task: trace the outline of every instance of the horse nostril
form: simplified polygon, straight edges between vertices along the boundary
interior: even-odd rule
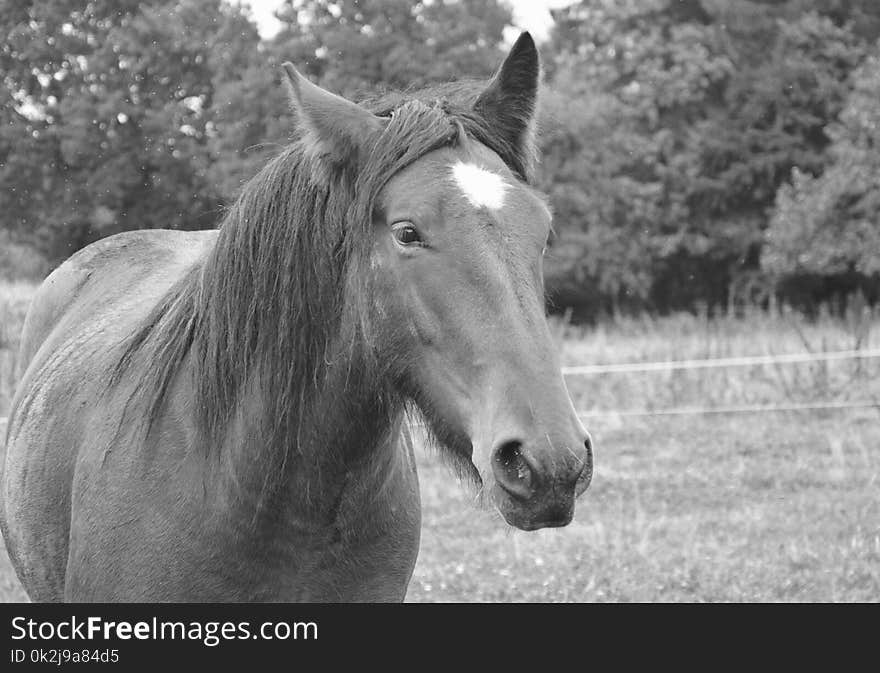
[[[580,495],[589,485],[592,479],[593,465],[593,448],[591,438],[588,436],[584,443],[586,451],[576,480],[576,495]]]
[[[522,443],[518,440],[511,440],[503,443],[494,451],[492,462],[492,468],[498,483],[502,488],[513,496],[525,499],[531,497],[533,491],[534,471],[523,453]]]
[[[591,439],[588,435],[584,442],[585,450],[586,450],[583,461],[584,459],[585,466],[592,466],[593,454],[593,444]]]

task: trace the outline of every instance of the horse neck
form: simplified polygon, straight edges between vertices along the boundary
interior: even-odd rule
[[[202,342],[195,344],[195,381],[201,381],[201,408],[227,407],[220,417],[205,419],[209,426],[226,428],[221,442],[227,473],[223,482],[238,492],[238,499],[259,509],[273,510],[266,505],[281,498],[294,507],[322,510],[333,503],[353,466],[373,465],[369,472],[379,480],[396,445],[394,441],[403,406],[391,393],[387,378],[377,374],[364,353],[363,340],[344,326],[344,272],[314,263],[298,265],[283,257],[284,250],[276,244],[269,250],[260,249],[273,239],[259,235],[247,241],[254,245],[246,256],[240,252],[242,242],[254,233],[222,229],[214,252],[202,267],[203,307]],[[254,259],[279,273],[254,273],[240,265]],[[300,278],[277,277],[299,272]],[[303,246],[309,237],[292,241]]]
[[[388,400],[386,391],[362,378],[364,371],[343,371],[344,364],[325,366],[319,386],[304,385],[304,393],[310,396],[297,420],[296,425],[280,438],[272,435],[274,405],[270,401],[279,393],[255,382],[242,397],[224,443],[225,467],[222,482],[242,510],[256,519],[262,515],[274,517],[281,513],[309,526],[333,522],[340,501],[353,475],[359,481],[358,488],[365,492],[376,492],[365,487],[364,481],[384,482],[394,467],[404,407]]]

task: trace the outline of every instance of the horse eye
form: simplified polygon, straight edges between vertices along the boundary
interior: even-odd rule
[[[410,245],[421,242],[421,238],[417,229],[410,222],[399,222],[392,226],[392,232],[397,242],[403,245]]]

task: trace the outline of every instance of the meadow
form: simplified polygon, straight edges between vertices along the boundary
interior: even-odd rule
[[[526,533],[510,529],[494,512],[476,506],[474,491],[455,479],[430,448],[419,453],[423,516],[421,549],[407,601],[880,601],[880,407],[730,414],[649,415],[652,410],[750,404],[759,405],[880,402],[880,358],[831,362],[569,377],[568,384],[577,408],[583,412],[596,444],[594,479],[569,528]],[[557,320],[552,324],[565,365],[668,360],[880,348],[880,313],[858,306],[841,319],[822,314],[810,320],[789,311],[752,311],[738,317],[678,315],[664,318],[621,318],[585,329]],[[14,386],[18,336],[33,286],[25,283],[0,283],[0,418],[7,413]],[[0,548],[0,601],[26,600],[4,552]]]

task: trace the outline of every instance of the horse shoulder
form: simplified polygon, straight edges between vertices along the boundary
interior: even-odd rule
[[[112,320],[113,313],[124,305],[141,305],[146,311],[189,266],[207,253],[216,238],[216,231],[189,232],[166,230],[142,230],[125,232],[102,239],[81,249],[52,272],[37,289],[24,322],[18,361],[23,370],[32,364],[40,351],[48,352],[82,323],[94,320],[99,313]]]

